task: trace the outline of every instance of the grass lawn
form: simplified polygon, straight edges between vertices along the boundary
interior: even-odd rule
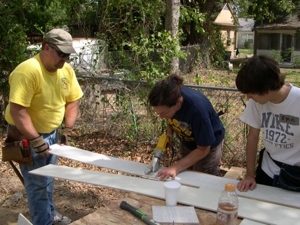
[[[235,88],[235,78],[240,68],[238,65],[235,65],[233,71],[231,71],[223,69],[201,69],[193,71],[193,73],[188,74],[184,76],[185,78],[185,84],[197,85],[210,86],[230,88]],[[280,68],[281,72],[286,75],[286,82],[288,82],[296,86],[300,87],[300,68]]]
[[[290,69],[285,68],[280,70],[282,71],[281,72],[286,75],[286,81],[289,82],[295,86],[296,86],[300,87],[300,69],[296,68],[288,68]]]
[[[246,57],[247,55],[251,56],[249,55],[253,55],[253,49],[239,49],[239,53],[238,57],[241,58]]]
[[[300,87],[300,68],[281,68],[281,72],[286,75],[286,81],[291,83],[295,86],[296,86]],[[240,52],[238,56],[240,58],[246,57],[248,55],[252,55],[253,53],[253,49],[239,49],[239,53]],[[238,68],[236,68],[234,72],[238,73]]]

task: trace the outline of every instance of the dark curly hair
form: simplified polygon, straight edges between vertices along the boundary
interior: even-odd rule
[[[159,81],[155,84],[148,95],[148,106],[157,106],[164,105],[170,107],[176,104],[177,101],[180,96],[181,98],[181,87],[183,83],[183,79],[176,74],[172,74],[166,78]]]

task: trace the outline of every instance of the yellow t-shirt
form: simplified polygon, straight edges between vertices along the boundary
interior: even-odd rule
[[[10,92],[9,97],[9,101],[26,107],[34,126],[39,133],[49,133],[58,128],[63,120],[65,112],[65,104],[68,102],[72,102],[79,99],[84,95],[80,87],[73,69],[67,62],[62,68],[53,73],[48,72],[44,67],[38,54],[18,65],[9,77]],[[8,105],[6,109],[5,116],[7,122],[14,125],[14,122],[10,114],[10,105]]]

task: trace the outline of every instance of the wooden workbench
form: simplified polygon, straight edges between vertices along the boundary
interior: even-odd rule
[[[70,224],[73,225],[99,225],[97,224],[106,225],[114,225],[118,224],[135,225],[144,225],[145,223],[127,211],[123,210],[119,207],[121,201],[119,202],[113,202],[103,209],[95,211],[95,212],[88,215]],[[143,212],[147,215],[152,218],[152,205],[161,206],[165,205],[165,202],[162,200],[134,193],[130,193],[127,198],[122,200],[127,202],[136,208],[137,208]],[[216,213],[207,211],[200,209],[196,208],[196,212],[198,216],[199,222],[200,225],[215,225],[216,221]],[[239,219],[238,224],[242,221]]]

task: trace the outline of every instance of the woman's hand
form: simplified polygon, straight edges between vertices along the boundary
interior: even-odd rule
[[[156,177],[159,177],[161,181],[162,180],[166,180],[171,177],[172,179],[176,179],[175,178],[178,173],[177,168],[175,166],[171,166],[157,173]]]

